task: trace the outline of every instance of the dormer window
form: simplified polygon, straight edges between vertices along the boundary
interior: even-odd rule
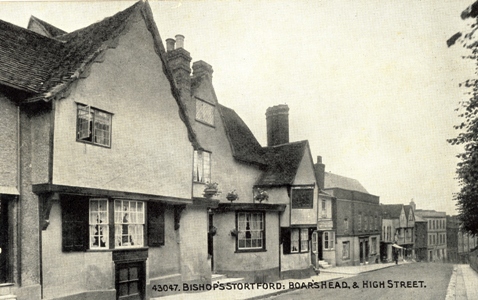
[[[109,147],[111,146],[111,124],[112,114],[108,113],[86,105],[78,104],[77,117],[77,141],[99,145]]]
[[[209,103],[202,100],[196,98],[196,120],[205,124],[212,126],[214,126],[214,112],[215,106]]]

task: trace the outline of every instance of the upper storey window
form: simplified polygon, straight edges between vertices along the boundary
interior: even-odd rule
[[[203,101],[199,99],[196,99],[196,120],[206,124],[209,125],[214,126],[214,105],[211,104],[207,102]]]
[[[111,145],[111,124],[112,114],[108,113],[86,105],[78,104],[77,117],[77,141],[85,142],[103,146],[110,147]]]
[[[204,151],[194,151],[194,163],[193,180],[196,182],[208,183],[211,179],[211,153]]]
[[[314,189],[312,188],[292,188],[292,196],[291,194],[292,202],[292,208],[295,209],[308,209],[313,208],[314,194]]]

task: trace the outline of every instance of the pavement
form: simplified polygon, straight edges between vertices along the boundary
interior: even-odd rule
[[[446,300],[459,300],[478,299],[478,273],[471,268],[469,264],[460,264],[456,265],[455,264],[447,291]]]
[[[359,274],[395,266],[395,263],[380,263],[357,266],[334,267],[326,269],[320,269],[320,274],[304,279],[290,279],[280,280],[271,284],[276,288],[260,286],[249,284],[249,290],[244,283],[238,284],[234,290],[215,290],[193,293],[185,293],[155,298],[151,298],[151,300],[167,300],[171,299],[178,300],[217,299],[235,299],[239,300],[248,299],[262,299],[289,292],[294,290],[291,285],[297,287],[313,283],[334,281],[345,278],[355,276]],[[402,261],[399,265],[410,262]]]

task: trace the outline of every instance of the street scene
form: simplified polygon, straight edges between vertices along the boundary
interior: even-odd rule
[[[0,300],[84,300],[233,299],[349,299],[477,299],[478,273],[478,175],[478,82],[476,78],[478,2],[392,1],[381,3],[373,1],[152,1],[41,2],[0,2]]]

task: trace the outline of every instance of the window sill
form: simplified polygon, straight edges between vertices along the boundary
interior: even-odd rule
[[[87,141],[76,139],[76,143],[77,142],[90,145],[95,146],[101,147],[104,148],[111,149],[111,145],[107,146],[107,145],[98,144],[93,142]]]
[[[234,252],[236,253],[246,253],[263,252],[267,252],[267,250],[265,249],[240,249],[239,251],[239,249]]]
[[[210,124],[206,122],[196,119],[194,120],[199,123],[215,129],[215,125]]]
[[[87,249],[86,252],[105,252],[122,251],[132,251],[143,250],[147,250],[150,248],[147,246],[143,246],[141,247],[131,247],[117,248],[99,249]]]

